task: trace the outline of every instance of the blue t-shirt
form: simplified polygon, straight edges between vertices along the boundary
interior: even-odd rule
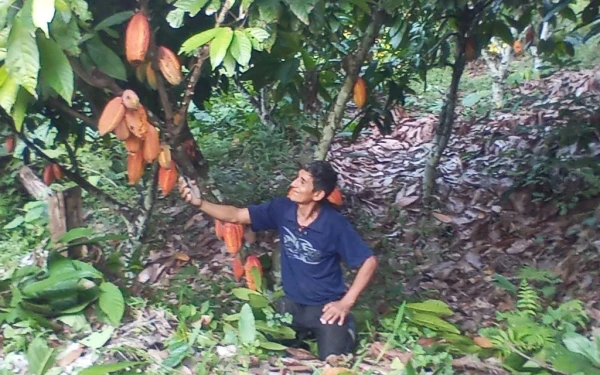
[[[285,196],[257,205],[249,205],[252,231],[256,231],[276,229],[279,233],[281,245],[281,272],[283,288],[286,295],[297,303],[309,305],[320,305],[341,299],[347,291],[344,281],[340,260],[353,269],[357,268],[374,253],[355,230],[347,219],[328,203],[323,203],[318,217],[307,227],[301,230],[297,222],[297,204]]]

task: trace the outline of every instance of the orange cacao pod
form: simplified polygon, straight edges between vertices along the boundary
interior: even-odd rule
[[[341,191],[337,186],[327,198],[327,200],[331,203],[336,206],[341,206],[343,202],[343,198],[341,192]]]
[[[98,130],[100,135],[103,136],[108,133],[114,130],[119,124],[125,115],[126,109],[123,104],[121,97],[115,97],[108,102],[104,108],[100,117],[98,121]]]
[[[125,118],[124,117],[121,121],[113,131],[117,139],[124,141],[128,139],[130,135],[130,132],[127,126]]]
[[[223,222],[217,219],[215,219],[215,234],[218,239],[223,240]]]
[[[158,183],[161,190],[163,196],[167,196],[172,190],[176,186],[178,179],[178,174],[177,169],[172,161],[173,166],[168,169],[163,167],[159,167]]]
[[[520,40],[515,40],[513,44],[513,48],[514,52],[516,55],[520,55],[523,51],[523,49],[522,44]]]
[[[54,181],[55,177],[54,174],[54,170],[50,164],[44,167],[43,174],[43,181],[46,185],[50,186]]]
[[[128,109],[134,110],[138,108],[140,101],[138,95],[132,90],[127,89],[123,92],[121,96],[123,103],[124,106]]]
[[[128,174],[129,184],[132,185],[136,184],[141,178],[143,174],[145,165],[145,161],[144,160],[141,152],[130,152],[128,155],[128,159],[127,168]]]
[[[64,175],[61,167],[57,164],[52,164],[52,169],[54,177],[57,180],[62,180],[62,179]]]
[[[244,265],[246,279],[248,288],[255,291],[257,290],[256,283],[252,275],[251,271],[255,266],[259,271],[260,277],[264,276],[263,275],[262,265],[260,261],[256,255],[251,255],[247,257],[245,267]]]
[[[223,239],[225,243],[228,252],[235,255],[241,250],[243,244],[244,232],[243,225],[231,223],[228,222],[223,224]]]
[[[245,273],[244,267],[240,257],[238,253],[233,259],[233,263],[232,265],[235,281],[240,281],[244,275]]]
[[[155,160],[158,156],[161,150],[160,146],[160,142],[158,130],[153,125],[149,125],[147,128],[146,138],[145,138],[143,146],[143,156],[145,161],[149,163]]]
[[[6,139],[5,144],[5,146],[7,153],[11,153],[14,151],[15,147],[15,140],[14,136],[10,136]]]
[[[130,20],[127,26],[125,36],[125,47],[126,57],[128,61],[132,66],[136,67],[144,62],[149,45],[150,39],[150,26],[148,18],[140,12],[137,12]]]
[[[158,161],[160,166],[167,169],[171,168],[171,160],[172,162],[170,147],[167,145],[161,145],[161,149],[159,154],[158,157]]]
[[[148,129],[150,125],[147,118],[147,113],[143,105],[141,103],[136,110],[127,110],[125,114],[125,118],[128,129],[132,133],[137,137],[143,140],[145,140]]]
[[[163,46],[158,46],[158,65],[160,70],[162,74],[169,83],[174,86],[178,85],[182,81],[183,77],[181,71],[181,65],[176,55],[168,48]]]
[[[362,77],[358,77],[355,83],[353,90],[353,99],[358,108],[363,108],[366,103],[367,95],[367,88],[365,80]]]
[[[143,147],[143,140],[142,140],[134,135],[135,134],[130,134],[128,138],[125,141],[125,148],[126,148],[128,152],[134,153],[141,152]]]
[[[152,65],[149,61],[146,65],[146,79],[148,84],[153,90],[157,90],[157,85],[156,72],[153,70]]]
[[[477,52],[475,42],[472,38],[468,38],[466,42],[465,47],[465,52],[466,60],[467,62],[475,60],[477,57]]]

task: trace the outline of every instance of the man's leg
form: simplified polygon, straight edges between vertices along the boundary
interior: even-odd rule
[[[305,311],[305,316],[310,319],[309,327],[315,334],[318,344],[319,358],[324,361],[330,354],[339,355],[352,353],[356,347],[357,337],[356,323],[353,314],[349,314],[344,321],[344,323],[341,327],[337,322],[333,324],[323,324],[320,320],[323,306],[306,306]]]
[[[278,340],[282,345],[290,347],[308,349],[309,347],[302,342],[309,337],[311,333],[304,323],[303,310],[303,306],[297,304],[289,298],[285,296],[276,301],[276,309],[279,314],[283,314],[287,313],[292,314],[293,320],[290,326],[296,333],[296,337],[294,339]]]

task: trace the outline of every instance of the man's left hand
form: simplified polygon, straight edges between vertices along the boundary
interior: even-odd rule
[[[353,305],[342,300],[338,301],[327,303],[323,308],[323,313],[320,320],[322,324],[333,324],[337,321],[340,326],[344,324],[345,318],[349,313]]]

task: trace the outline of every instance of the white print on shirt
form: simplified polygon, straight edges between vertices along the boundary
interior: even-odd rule
[[[313,247],[311,243],[304,239],[299,238],[294,235],[294,233],[284,226],[282,227],[287,234],[283,235],[283,248],[289,257],[299,260],[307,264],[312,264],[312,265],[321,263],[322,259],[321,252]]]

